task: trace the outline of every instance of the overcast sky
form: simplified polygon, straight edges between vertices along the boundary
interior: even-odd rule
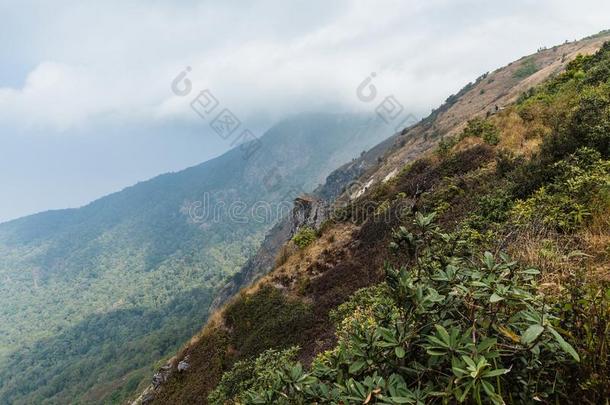
[[[410,111],[421,117],[466,83],[539,48],[587,36],[610,27],[610,1],[537,0],[489,1],[461,0],[389,1],[180,1],[48,1],[0,0],[0,222],[46,209],[80,206],[95,198],[163,172],[178,170],[219,155],[230,145],[210,132],[189,107],[187,99],[171,93],[171,81],[188,66],[191,70],[188,76],[195,90],[209,88],[223,105],[231,109],[247,126],[259,133],[283,117],[305,111],[365,111],[372,107],[356,99],[355,89],[372,71],[377,74],[375,83],[381,94],[393,94]]]

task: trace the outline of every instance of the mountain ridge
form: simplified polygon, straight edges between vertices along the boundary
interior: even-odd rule
[[[438,209],[442,229],[432,228],[441,236],[453,229],[469,212],[488,208],[477,208],[475,197],[501,205],[501,197],[489,193],[484,187],[506,186],[495,172],[495,162],[512,161],[510,168],[520,176],[518,158],[535,160],[535,151],[546,138],[542,135],[523,135],[529,127],[514,129],[510,120],[517,120],[515,104],[523,94],[553,79],[567,68],[574,70],[580,54],[591,55],[598,51],[610,37],[607,33],[544,50],[483,76],[451,98],[428,118],[398,136],[379,163],[360,174],[359,189],[346,192],[336,200],[334,218],[328,226],[321,226],[314,241],[300,250],[293,241],[287,241],[288,253],[280,254],[272,271],[261,277],[252,286],[246,286],[212,317],[199,334],[162,368],[156,383],[148,387],[134,403],[207,403],[209,395],[217,403],[283,403],[291,398],[320,398],[325,395],[351,395],[352,400],[367,403],[374,397],[383,402],[388,395],[385,380],[379,380],[378,390],[370,379],[355,382],[362,390],[351,391],[349,386],[343,387],[341,378],[324,387],[306,385],[324,373],[326,357],[338,362],[346,368],[332,373],[360,376],[366,363],[343,363],[332,354],[345,352],[344,346],[334,346],[338,341],[351,345],[356,344],[341,323],[331,320],[341,304],[358,306],[347,303],[360,297],[353,294],[361,288],[372,288],[384,279],[384,260],[394,265],[398,259],[408,260],[408,253],[392,256],[388,251],[389,243],[402,236],[408,246],[409,232],[418,229],[408,225],[395,234],[407,215],[417,226],[428,226],[433,220],[416,211],[425,209]],[[411,403],[417,394],[401,388],[405,395],[395,403]],[[523,157],[505,157],[497,144]],[[531,258],[520,243],[515,254]],[[364,300],[384,300],[383,296],[363,296]],[[532,63],[538,68],[524,72],[523,67]],[[374,221],[375,216],[385,214],[387,221]],[[396,349],[399,364],[405,353]],[[599,260],[606,260],[594,251],[587,250]],[[296,344],[300,349],[283,350]],[[310,375],[307,370],[309,366],[316,368]],[[357,318],[356,325],[368,320]],[[178,368],[178,364],[187,364],[188,368]],[[367,211],[372,203],[374,211]],[[500,133],[493,129],[498,124]]]
[[[163,174],[97,200],[79,209],[56,210],[11,221],[0,225],[0,315],[7,328],[0,337],[3,341],[1,357],[5,365],[0,377],[0,397],[12,402],[56,401],[97,390],[99,395],[110,395],[91,372],[82,382],[74,376],[88,367],[106,375],[103,384],[113,385],[130,372],[130,381],[137,381],[160,355],[194,332],[194,323],[203,322],[215,290],[244,263],[244,256],[256,250],[273,217],[258,222],[251,217],[245,225],[231,220],[231,203],[251,207],[258,201],[279,203],[298,189],[313,189],[327,173],[328,167],[343,163],[388,135],[381,122],[364,115],[340,114],[311,114],[284,121],[273,127],[261,139],[262,144],[256,154],[244,160],[242,145],[221,156],[176,173]],[[263,179],[271,171],[280,173],[280,188],[267,187]],[[202,216],[202,209],[222,207],[220,219]],[[98,362],[99,355],[119,361],[118,367]],[[9,372],[10,364],[31,364],[15,373]],[[94,338],[98,334],[116,343],[109,347],[107,340]],[[114,321],[121,324],[118,334],[112,330]],[[120,356],[120,347],[129,351],[128,357]],[[65,343],[70,341],[63,356],[58,355]],[[150,320],[148,325],[141,322],[139,316]]]

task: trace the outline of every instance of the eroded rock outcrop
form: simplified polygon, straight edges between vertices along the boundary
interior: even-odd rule
[[[328,202],[322,199],[309,195],[302,195],[295,199],[294,206],[292,213],[292,222],[291,235],[295,234],[301,229],[306,227],[311,228],[316,230],[320,228],[321,224],[328,218],[330,209]]]

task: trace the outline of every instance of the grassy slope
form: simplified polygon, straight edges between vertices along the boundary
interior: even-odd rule
[[[463,232],[472,244],[492,251],[507,250],[524,263],[541,267],[549,289],[558,288],[578,269],[588,269],[583,274],[592,279],[591,284],[600,283],[607,277],[609,254],[607,250],[609,229],[607,205],[601,204],[585,221],[570,229],[548,224],[558,218],[540,222],[539,227],[517,226],[508,219],[522,218],[523,212],[512,211],[520,199],[527,201],[540,186],[551,181],[549,177],[540,177],[537,184],[529,184],[528,179],[537,178],[529,169],[551,167],[552,162],[535,157],[541,143],[568,122],[572,106],[564,104],[575,99],[565,88],[561,97],[531,101],[523,100],[490,117],[488,121],[497,131],[498,144],[490,145],[481,139],[484,134],[475,130],[456,144],[447,141],[442,148],[402,170],[393,180],[377,187],[352,203],[356,209],[325,231],[317,242],[303,251],[297,251],[263,280],[241,294],[211,321],[199,336],[176,357],[176,362],[188,354],[192,367],[188,372],[174,374],[158,395],[157,403],[169,403],[189,401],[203,402],[222,375],[235,361],[249,357],[269,347],[281,348],[297,344],[301,346],[299,358],[307,363],[317,354],[335,343],[334,326],[328,316],[329,311],[345,301],[356,289],[382,281],[382,263],[404,263],[407,257],[392,254],[387,248],[394,228],[408,220],[400,215],[390,215],[390,221],[374,221],[370,211],[393,213],[405,198],[417,211],[438,212],[440,226],[447,230]],[[461,112],[463,118],[484,114],[486,108],[471,109],[472,103],[461,101],[447,108],[429,124],[413,130],[428,135],[435,126],[450,135],[461,134],[465,126],[448,111]],[[431,147],[411,147],[407,144],[402,150],[394,151],[372,177],[383,178],[411,156]],[[259,322],[285,310],[296,305],[304,329]],[[272,308],[247,307],[245,303],[264,298],[279,288],[283,300]],[[244,345],[243,340],[248,335],[259,337],[265,347]],[[504,100],[516,101],[518,91],[501,95]],[[587,256],[568,254],[576,250],[584,251]],[[527,86],[519,81],[518,90],[527,90]],[[240,326],[239,335],[234,333],[235,324]],[[470,89],[462,98],[472,98]],[[542,77],[528,83],[540,83]],[[536,222],[529,218],[524,225]],[[491,106],[486,100],[482,106]],[[591,50],[587,43],[583,49]]]

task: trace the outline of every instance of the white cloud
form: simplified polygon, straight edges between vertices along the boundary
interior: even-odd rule
[[[174,76],[189,64],[193,69],[191,77],[196,88],[210,88],[222,102],[246,120],[261,114],[274,118],[304,110],[331,108],[371,108],[355,99],[355,87],[372,71],[378,72],[377,85],[385,94],[394,94],[411,111],[423,113],[476,76],[534,50],[541,45],[549,45],[593,33],[604,27],[605,17],[610,14],[610,4],[603,1],[581,1],[576,8],[570,0],[544,1],[522,0],[504,4],[470,0],[453,1],[443,0],[408,2],[393,0],[372,1],[232,2],[187,2],[177,4],[141,1],[127,3],[116,0],[97,4],[67,1],[54,3],[35,1],[28,4],[29,12],[19,13],[25,6],[20,2],[4,5],[0,19],[7,35],[1,35],[0,46],[10,45],[14,55],[32,66],[22,84],[0,87],[0,118],[5,125],[69,133],[76,128],[95,125],[101,121],[137,121],[194,120],[186,100],[171,95],[169,85]]]

